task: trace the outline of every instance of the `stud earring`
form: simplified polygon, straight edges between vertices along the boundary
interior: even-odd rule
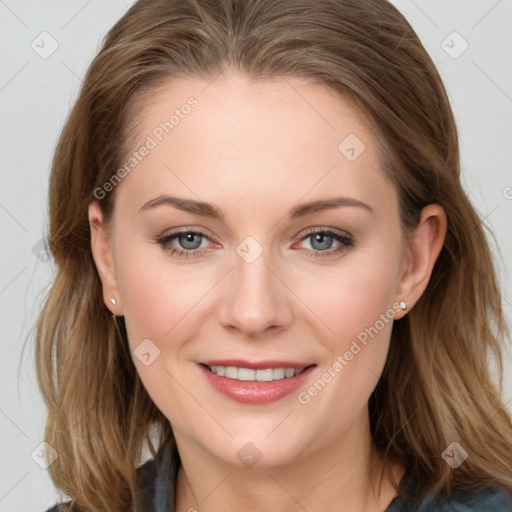
[[[113,298],[111,298],[110,301],[112,304],[113,305],[115,306],[116,304],[116,300]]]
[[[407,308],[407,306],[405,302],[403,301],[401,301],[399,305],[401,306],[399,307],[403,310],[406,310]]]

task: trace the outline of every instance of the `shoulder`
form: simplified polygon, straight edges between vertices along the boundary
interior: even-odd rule
[[[153,459],[150,459],[137,468],[137,479],[138,493],[135,505],[135,512],[145,512],[149,510],[155,510],[155,503],[161,509],[170,511],[174,511],[174,492],[178,469],[181,462],[174,438],[170,438],[162,445]],[[44,512],[67,512],[71,503],[58,503]]]
[[[469,494],[466,497],[458,499],[451,504],[440,502],[442,507],[449,507],[439,509],[440,511],[467,512],[512,512],[512,496],[505,491],[490,489],[482,489],[482,490]]]
[[[386,510],[385,512],[512,512],[512,496],[503,490],[484,488],[480,490],[452,500],[443,500],[430,496],[424,499],[419,503],[409,503],[401,499],[395,499]]]

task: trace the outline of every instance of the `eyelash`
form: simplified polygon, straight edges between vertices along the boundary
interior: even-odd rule
[[[316,234],[321,234],[329,236],[341,243],[339,247],[322,251],[315,250],[301,249],[300,252],[305,252],[315,258],[321,258],[333,255],[339,253],[349,247],[354,247],[354,242],[353,237],[348,234],[342,234],[328,229],[317,228],[306,232],[300,241],[301,242]],[[163,249],[167,251],[173,256],[178,258],[199,257],[204,254],[204,249],[197,249],[189,250],[173,248],[169,248],[167,244],[182,234],[193,234],[198,235],[208,240],[211,240],[204,232],[187,229],[183,229],[161,237],[159,236],[155,238],[155,242],[162,246]]]

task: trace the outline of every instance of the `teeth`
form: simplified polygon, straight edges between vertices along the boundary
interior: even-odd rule
[[[295,373],[295,370],[292,368],[286,368],[285,371],[285,377],[288,378],[293,377]]]
[[[226,367],[225,370],[225,377],[233,379],[237,379],[238,377],[238,369],[235,367]]]
[[[274,380],[274,370],[272,369],[258,369],[256,372],[256,380],[262,382],[269,382],[273,380]],[[292,373],[293,375],[294,371],[292,368]]]
[[[238,372],[238,380],[247,381],[255,381],[256,379],[256,370],[254,369],[239,368],[238,370],[234,368],[235,372]]]
[[[284,368],[284,367],[264,369],[251,369],[245,368],[217,366],[214,365],[208,366],[207,367],[212,373],[232,379],[243,381],[247,381],[270,382],[276,380],[281,380],[285,378],[290,378],[299,375],[305,369]]]

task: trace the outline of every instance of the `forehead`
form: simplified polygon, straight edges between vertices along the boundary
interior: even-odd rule
[[[365,116],[347,101],[327,87],[290,77],[254,81],[232,72],[213,79],[179,78],[160,88],[144,101],[134,117],[135,124],[134,141],[126,158],[143,146],[150,147],[122,183],[126,199],[137,208],[157,194],[171,193],[233,206],[236,201],[253,201],[255,208],[272,208],[272,204],[282,207],[283,193],[292,200],[323,198],[330,195],[352,195],[390,207],[395,205],[394,191],[379,169],[378,141]]]

